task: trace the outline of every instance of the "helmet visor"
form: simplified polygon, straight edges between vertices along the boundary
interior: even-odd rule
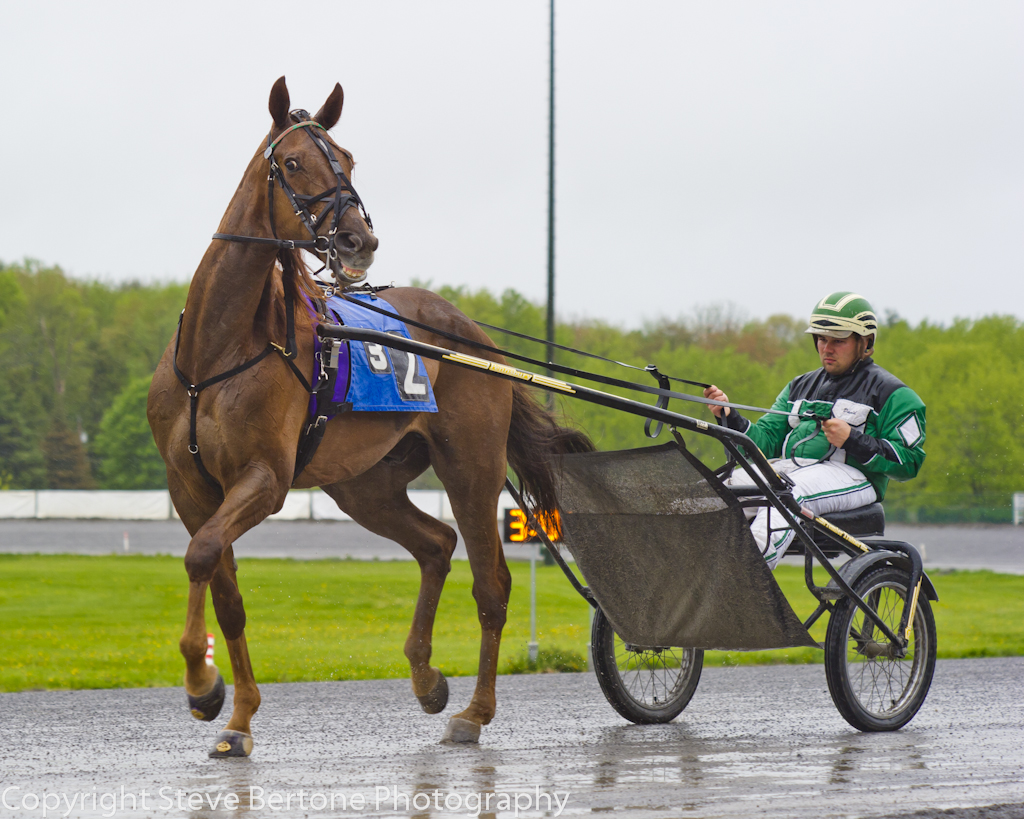
[[[837,339],[844,339],[854,334],[852,330],[846,330],[831,328],[824,328],[811,325],[805,330],[805,334],[811,334],[816,336],[820,336]]]

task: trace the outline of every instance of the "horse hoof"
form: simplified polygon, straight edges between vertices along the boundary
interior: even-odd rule
[[[454,716],[450,718],[441,741],[442,744],[465,743],[478,743],[481,730],[480,725],[471,721],[458,717]]]
[[[218,734],[214,747],[209,753],[209,758],[248,757],[251,753],[253,746],[253,740],[251,735],[236,730],[224,730]]]
[[[189,707],[193,717],[199,720],[210,721],[216,719],[220,712],[224,703],[226,694],[225,684],[221,675],[218,674],[217,680],[212,690],[205,695],[197,697],[187,694]]]
[[[430,692],[426,695],[417,697],[423,711],[429,714],[437,714],[444,710],[447,704],[449,696],[449,691],[447,681],[442,672],[438,671],[438,681]]]

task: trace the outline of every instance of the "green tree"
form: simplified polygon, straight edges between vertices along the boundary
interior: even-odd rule
[[[103,416],[93,447],[99,458],[99,475],[102,489],[155,489],[166,488],[166,473],[164,463],[154,442],[146,416],[146,406],[151,377],[146,376],[132,380],[117,397]]]
[[[47,484],[46,464],[40,447],[38,438],[24,418],[17,411],[17,404],[8,384],[0,376],[0,474],[2,474],[3,488],[14,489],[46,488]]]
[[[42,451],[46,462],[47,484],[49,489],[94,489],[96,486],[80,433],[71,428],[60,414],[56,414],[42,443]]]
[[[165,477],[145,421],[145,388],[171,336],[187,291],[187,284],[108,284],[70,279],[59,269],[28,262],[0,267],[0,482],[11,487],[91,485],[92,479],[81,438],[88,438],[92,470],[105,487],[163,487]],[[1024,490],[1024,332],[1016,317],[995,315],[945,326],[924,322],[915,326],[891,313],[880,331],[876,360],[917,391],[928,405],[928,458],[918,479],[890,487],[886,505],[891,518],[1008,520],[1011,492]],[[591,320],[560,321],[555,341],[640,368],[655,363],[662,373],[720,385],[735,402],[766,407],[793,376],[819,366],[803,320],[782,315],[750,320],[728,304],[684,307],[686,314],[630,330]],[[435,289],[473,319],[539,337],[545,333],[545,310],[511,288],[498,295],[485,290],[440,286]],[[571,399],[558,401],[567,418],[587,430],[603,450],[654,444],[643,435],[644,419]],[[554,361],[601,374],[655,385],[649,374],[557,351]],[[498,346],[543,361],[544,346],[487,330]],[[709,464],[721,463],[723,450],[712,438],[687,434],[689,446]],[[669,409],[713,423],[712,415],[700,405],[673,400]],[[590,385],[652,405],[654,398],[598,384]],[[674,390],[699,394],[699,388],[673,383]]]
[[[63,424],[88,440],[95,440],[104,413],[131,380],[152,374],[172,334],[188,288],[182,283],[144,285],[134,282],[114,286],[69,278],[58,268],[46,268],[30,260],[20,264],[0,267],[0,386],[6,415],[19,421],[0,428],[0,458],[13,435],[22,449],[34,447],[42,460],[42,442],[60,414]],[[89,445],[92,472],[98,475],[99,455]],[[25,486],[27,478],[13,476],[12,485]]]

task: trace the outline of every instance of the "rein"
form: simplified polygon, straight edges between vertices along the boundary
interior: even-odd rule
[[[325,267],[339,258],[336,246],[337,234],[341,219],[347,210],[355,205],[358,209],[372,232],[372,221],[363,203],[327,141],[320,136],[312,133],[313,128],[327,131],[321,124],[310,118],[308,112],[300,109],[292,112],[290,117],[297,122],[282,133],[276,140],[272,140],[272,132],[268,135],[264,158],[269,159],[268,190],[268,209],[272,238],[220,233],[213,234],[212,239],[249,243],[271,245],[281,249],[304,249],[325,257]],[[336,185],[318,194],[309,196],[297,194],[282,172],[274,154],[276,147],[290,134],[301,129],[311,139],[316,147],[325,155],[336,178]],[[274,200],[275,182],[283,191],[297,216],[311,236],[309,240],[278,239],[274,216]],[[333,214],[327,235],[318,234],[328,214]],[[310,207],[329,199],[319,216],[310,211]],[[349,278],[341,273],[342,278]]]
[[[494,353],[565,375],[657,396],[659,400],[655,406],[665,410],[670,397],[704,405],[726,407],[762,413],[797,417],[817,420],[813,414],[794,413],[748,405],[718,401],[667,389],[670,377],[660,373],[653,364],[643,369],[659,380],[659,387],[653,387],[536,359],[505,350],[448,332],[349,297],[345,292],[341,291],[337,295],[351,303],[427,331],[451,341]],[[495,327],[491,328],[535,342],[546,344],[543,340]],[[553,345],[567,351],[586,355],[613,363],[622,363],[559,345]],[[671,380],[703,387],[710,386],[699,382],[673,378]],[[660,423],[652,436],[647,426],[648,437],[656,437],[661,427]],[[633,365],[621,364],[636,369],[641,369]]]

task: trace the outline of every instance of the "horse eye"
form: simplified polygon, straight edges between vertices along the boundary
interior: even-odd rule
[[[298,170],[299,166],[298,162],[293,159],[287,159],[284,164],[289,171],[294,172]]]

